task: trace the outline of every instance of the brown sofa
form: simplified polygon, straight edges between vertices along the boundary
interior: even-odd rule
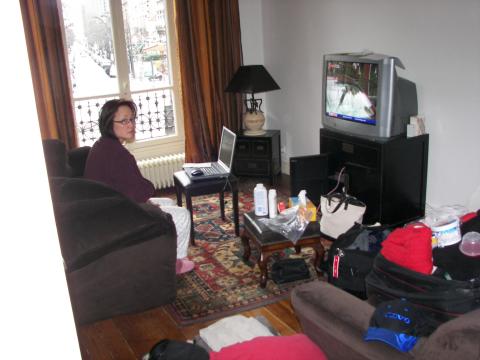
[[[118,315],[138,312],[172,302],[176,294],[176,231],[171,216],[152,205],[139,205],[107,186],[100,183],[81,178],[89,148],[85,147],[66,152],[64,144],[57,140],[47,140],[43,142],[51,193],[60,244],[74,316],[78,324],[88,323]]]
[[[427,338],[421,338],[410,353],[402,353],[381,342],[365,342],[363,338],[374,310],[373,306],[322,280],[301,285],[292,291],[292,304],[301,323],[304,333],[310,337],[326,354],[329,360],[340,359],[356,360],[365,359],[393,360],[398,359],[422,359],[426,360],[459,359],[480,359],[480,309],[475,310],[442,324]]]

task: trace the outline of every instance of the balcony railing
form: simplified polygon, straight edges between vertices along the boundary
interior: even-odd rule
[[[144,91],[132,92],[132,100],[137,104],[136,133],[136,140],[155,139],[160,138],[175,134],[176,130],[173,106],[173,93],[171,88],[163,88]],[[117,93],[108,95],[86,98],[74,99],[76,127],[79,144],[80,146],[91,145],[100,137],[100,133],[98,125],[99,112],[106,101],[119,97]]]

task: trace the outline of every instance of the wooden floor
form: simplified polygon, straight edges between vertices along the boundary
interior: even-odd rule
[[[165,338],[180,340],[189,340],[198,334],[199,330],[209,325],[215,321],[205,322],[184,327],[178,327],[173,319],[162,306],[142,313],[122,316],[79,327],[77,331],[83,359],[93,359],[97,360],[108,359],[139,359],[158,341]],[[290,335],[300,332],[301,328],[288,299],[276,303],[242,313],[246,316],[264,316],[275,328],[282,335]],[[289,195],[289,181],[288,176],[281,176],[275,186],[278,192]],[[253,193],[253,189],[256,183],[263,181],[258,179],[240,179],[241,191]],[[171,188],[157,195],[163,195],[174,193]]]

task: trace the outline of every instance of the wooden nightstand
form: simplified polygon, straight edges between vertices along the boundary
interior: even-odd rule
[[[269,178],[270,184],[273,184],[277,175],[281,172],[280,130],[267,130],[265,134],[256,136],[247,136],[242,134],[237,136],[234,163],[233,169],[235,174],[239,176],[260,177]]]

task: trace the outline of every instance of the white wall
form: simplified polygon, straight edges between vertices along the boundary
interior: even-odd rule
[[[3,2],[0,14],[0,34],[4,51],[2,55],[2,85],[0,89],[0,96],[3,102],[2,117],[2,150],[0,154],[2,169],[0,192],[1,216],[0,285],[1,292],[0,303],[1,335],[0,358],[9,359],[28,357],[39,359],[80,359],[80,354],[59,246],[48,185],[26,47],[19,2]]]
[[[317,153],[319,149],[319,129],[321,125],[321,95],[322,56],[327,53],[368,50],[400,57],[407,70],[398,69],[399,75],[416,82],[419,100],[419,113],[425,115],[430,139],[427,196],[427,203],[432,206],[457,204],[468,205],[473,209],[480,209],[480,200],[478,195],[473,198],[474,191],[480,188],[480,140],[480,117],[478,112],[480,92],[480,47],[478,39],[480,32],[480,0],[405,0],[401,1],[389,0],[259,0],[255,3],[261,3],[264,63],[280,86],[282,90],[267,93],[269,127],[282,129],[282,144],[286,146],[287,155],[282,158],[288,162],[288,157]],[[251,37],[244,37],[242,28],[242,36],[245,57],[249,57],[248,50],[255,46],[250,43],[258,41]],[[252,0],[240,0],[241,17],[252,16],[245,12],[251,7]]]
[[[242,37],[243,65],[253,65],[264,64],[264,53],[262,21],[262,5],[261,1],[255,0],[240,0],[239,4],[240,12],[240,22]],[[261,108],[265,115],[265,123],[264,128],[272,128],[272,123],[268,115],[268,105],[265,98],[265,93],[255,94],[255,98],[262,99],[263,101]],[[267,71],[269,71],[267,66]]]

